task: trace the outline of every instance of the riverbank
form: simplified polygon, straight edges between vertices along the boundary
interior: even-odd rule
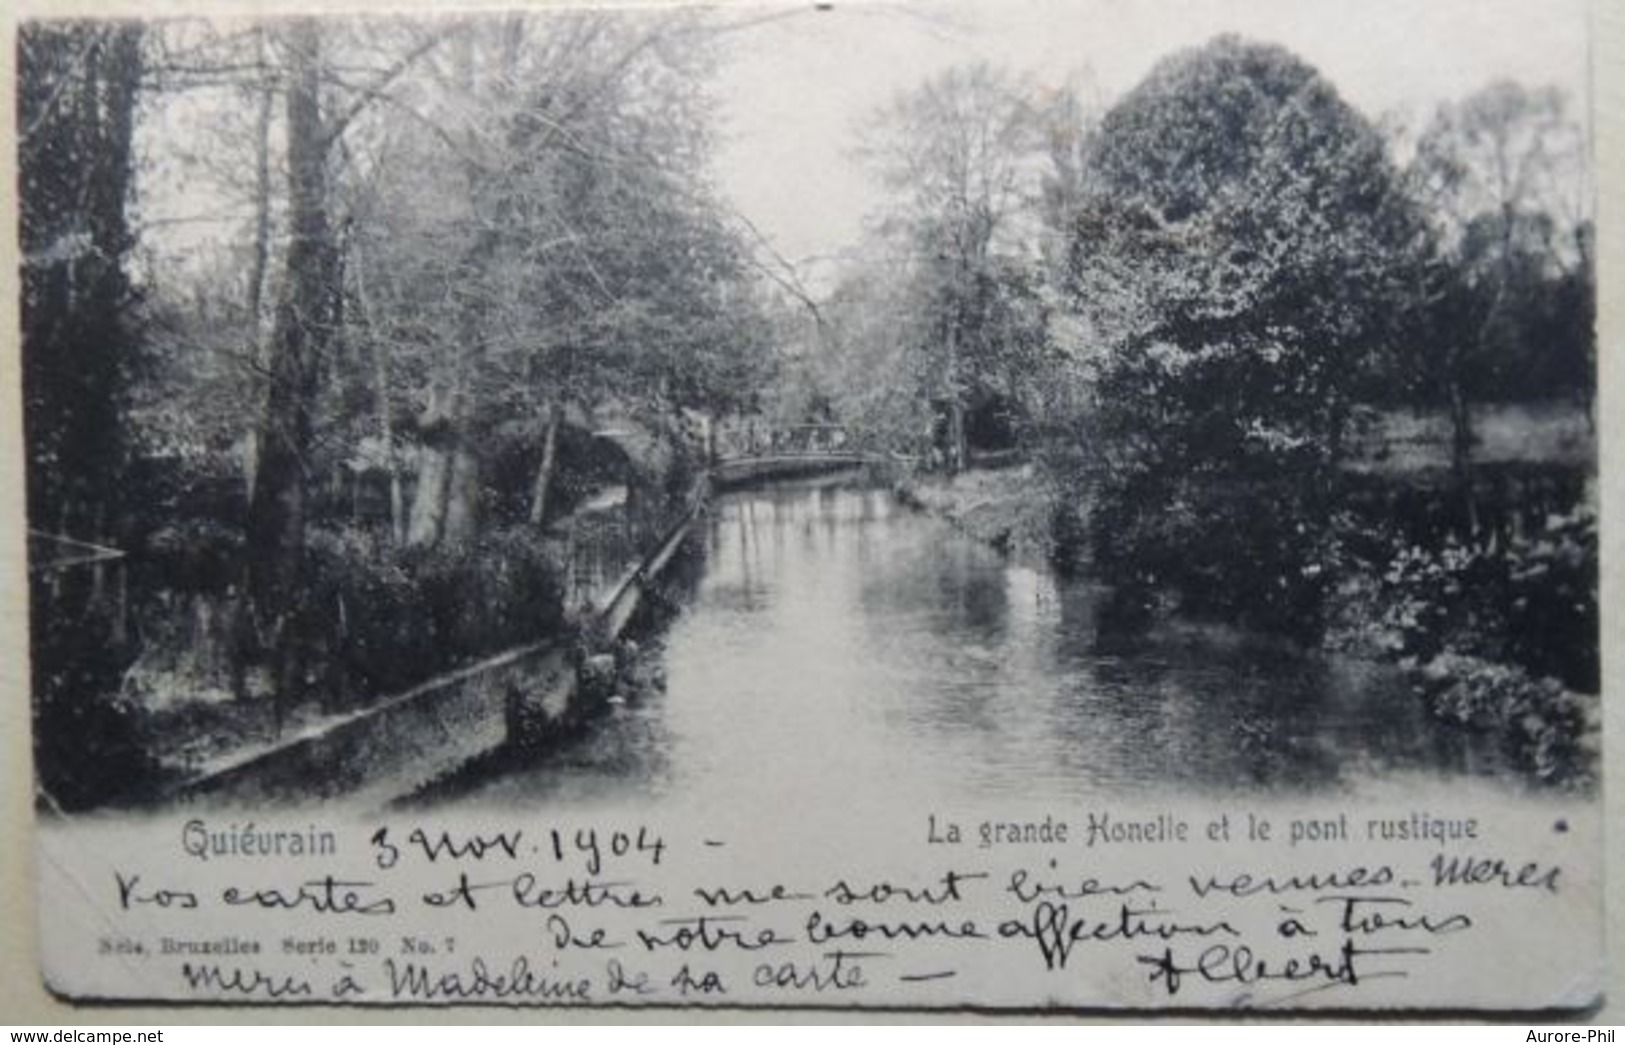
[[[923,475],[905,476],[893,487],[899,499],[909,506],[944,519],[962,533],[1026,564],[1049,563],[1055,552],[1053,521],[1058,491],[1030,464],[1007,468],[968,471],[954,477]]]

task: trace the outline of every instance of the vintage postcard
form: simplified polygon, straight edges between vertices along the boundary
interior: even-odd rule
[[[22,16],[15,29],[20,313],[41,978],[70,1002],[1102,1010],[1587,1010],[1604,991],[1593,137],[1587,6],[1564,2],[909,0],[256,14],[205,8],[137,18]]]

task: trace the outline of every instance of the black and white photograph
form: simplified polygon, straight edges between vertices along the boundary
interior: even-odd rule
[[[1126,1008],[1244,1006],[1584,1008],[1601,985],[1602,764],[1595,175],[1587,4],[1284,0],[900,1],[239,14],[221,6],[142,17],[23,17],[14,31],[18,260],[31,716],[45,980],[68,998],[325,1002]],[[271,916],[304,919],[313,951],[285,949]],[[1527,947],[1488,973],[1485,952]]]

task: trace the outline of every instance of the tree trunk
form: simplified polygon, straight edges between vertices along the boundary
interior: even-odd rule
[[[255,156],[255,230],[246,305],[250,328],[249,352],[255,371],[267,370],[266,345],[261,327],[270,251],[271,219],[271,125],[275,102],[275,88],[270,78],[266,76],[259,89],[259,103],[256,117]],[[245,496],[252,502],[259,463],[260,433],[251,423],[251,429],[246,436],[242,461]],[[267,61],[266,35],[263,28],[257,32],[258,55],[261,62]]]
[[[948,444],[946,462],[949,475],[958,475],[966,469],[968,453],[965,444],[963,409],[957,398],[951,398],[948,405],[948,425],[947,440]]]
[[[439,539],[445,507],[449,471],[447,454],[439,448],[426,448],[421,451],[417,483],[408,524],[406,543],[412,547],[433,546]]]
[[[314,406],[324,357],[331,337],[337,295],[335,251],[328,220],[324,130],[319,106],[320,38],[316,22],[302,18],[288,28],[291,62],[286,99],[289,231],[285,278],[275,314],[268,361],[269,383],[260,428],[260,449],[248,519],[246,549],[248,582],[258,639],[272,649],[276,725],[279,732],[286,708],[303,687],[305,640],[300,612],[305,592],[305,537]]]
[[[425,433],[420,453],[416,487],[408,525],[406,543],[413,547],[431,546],[439,541],[445,509],[449,476],[449,453],[442,444],[448,424],[444,416],[443,401],[449,393],[439,388],[431,388],[429,405],[420,427]]]
[[[441,542],[460,546],[473,539],[478,530],[479,476],[479,458],[463,445],[459,444],[449,454],[445,507],[441,530]]]
[[[385,467],[389,485],[390,535],[392,543],[401,544],[407,540],[404,500],[399,467],[396,459],[395,440],[389,391],[389,346],[373,332],[371,301],[367,290],[365,257],[359,256],[361,248],[357,245],[356,263],[349,267],[354,274],[354,283],[361,321],[368,329],[373,373],[374,401],[380,438],[383,444]]]
[[[138,24],[33,24],[18,33],[17,113],[21,135],[17,160],[26,190],[18,202],[23,253],[21,309],[25,439],[33,463],[26,475],[32,520],[91,541],[106,539],[105,528],[117,525],[124,449],[119,408],[132,341],[124,317],[131,296],[123,262],[133,243],[125,207],[131,181],[134,114],[142,68],[141,29]]]
[[[417,485],[406,542],[412,546],[432,546],[447,540],[463,541],[474,535],[479,488],[479,465],[467,427],[469,371],[479,363],[468,346],[479,334],[472,314],[465,316],[464,334],[452,348],[436,386],[431,389],[430,405],[421,424],[423,447]]]
[[[1453,480],[1458,492],[1469,539],[1476,539],[1480,529],[1471,460],[1471,451],[1474,439],[1472,430],[1470,406],[1459,380],[1452,380],[1450,387],[1450,417],[1452,430],[1451,449],[1451,464]]]
[[[561,423],[562,408],[557,403],[549,405],[547,425],[544,440],[542,458],[534,484],[528,521],[535,527],[545,522],[548,493],[555,464],[558,430]]]
[[[450,373],[443,376],[439,395],[432,395],[431,403],[444,404],[441,410],[431,409],[416,491],[406,543],[417,546],[470,540],[475,534],[478,522],[480,463],[476,450],[477,442],[468,430],[471,419],[468,400],[482,360],[485,329],[484,304],[473,294],[462,306],[458,335],[448,351]],[[469,193],[474,202],[478,231],[464,258],[465,270],[479,275],[487,273],[498,245],[498,230],[502,225],[502,214],[488,215],[488,173],[477,163],[471,162],[466,169]],[[473,96],[477,61],[472,34],[458,34],[452,54],[453,74],[467,94]],[[471,131],[468,144],[470,156],[478,155],[479,143]]]
[[[263,343],[259,333],[270,248],[271,215],[271,196],[270,134],[275,98],[274,86],[268,78],[261,84],[256,122],[255,155],[255,228],[251,268],[248,286],[248,314],[253,334],[253,355],[256,364],[263,365]],[[263,28],[258,35],[259,58],[264,62],[266,50]]]

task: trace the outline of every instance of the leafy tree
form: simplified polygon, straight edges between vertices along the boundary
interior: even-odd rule
[[[725,410],[755,387],[761,335],[742,251],[702,181],[707,111],[696,87],[703,73],[703,26],[689,18],[635,19],[594,12],[537,20],[511,19],[499,33],[476,33],[425,86],[424,121],[392,129],[377,146],[370,225],[357,235],[358,250],[366,257],[367,341],[387,353],[413,415],[405,428],[420,442],[418,480],[407,537],[419,546],[465,540],[487,493],[483,456],[513,451],[529,457],[534,469],[526,518],[544,522],[563,416],[607,407],[669,417],[678,408]],[[447,200],[447,182],[467,187]]]
[[[29,452],[28,489],[31,524],[88,539],[111,539],[124,451],[119,417],[136,343],[131,314],[132,293],[125,265],[134,241],[125,209],[133,178],[132,138],[142,67],[141,28],[133,23],[33,22],[21,27],[18,37],[18,103],[25,425]]]
[[[919,332],[932,328],[931,301],[922,291],[923,281],[913,277],[908,256],[852,267],[820,308],[829,325],[824,337],[813,338],[809,347],[813,389],[808,405],[827,403],[833,416],[849,428],[862,445],[923,458],[931,447],[934,416],[932,405],[942,379],[932,355],[922,350]]]
[[[279,707],[303,686],[303,637],[296,619],[306,586],[305,554],[308,458],[323,363],[337,321],[337,258],[329,222],[326,159],[328,143],[319,94],[321,32],[313,21],[303,20],[290,26],[288,40],[292,59],[286,103],[288,141],[290,240],[286,256],[287,278],[275,311],[269,361],[268,390],[260,434],[260,454],[250,501],[247,531],[247,573],[259,630],[277,652],[275,690]]]
[[[1313,69],[1281,48],[1225,37],[1167,59],[1105,116],[1089,150],[1071,255],[1074,294],[1095,337],[1103,343],[1089,453],[1098,463],[1101,483],[1093,537],[1102,567],[1125,591],[1178,588],[1191,607],[1300,633],[1313,633],[1330,571],[1333,490],[1362,388],[1383,372],[1403,329],[1421,232],[1379,136]]]

